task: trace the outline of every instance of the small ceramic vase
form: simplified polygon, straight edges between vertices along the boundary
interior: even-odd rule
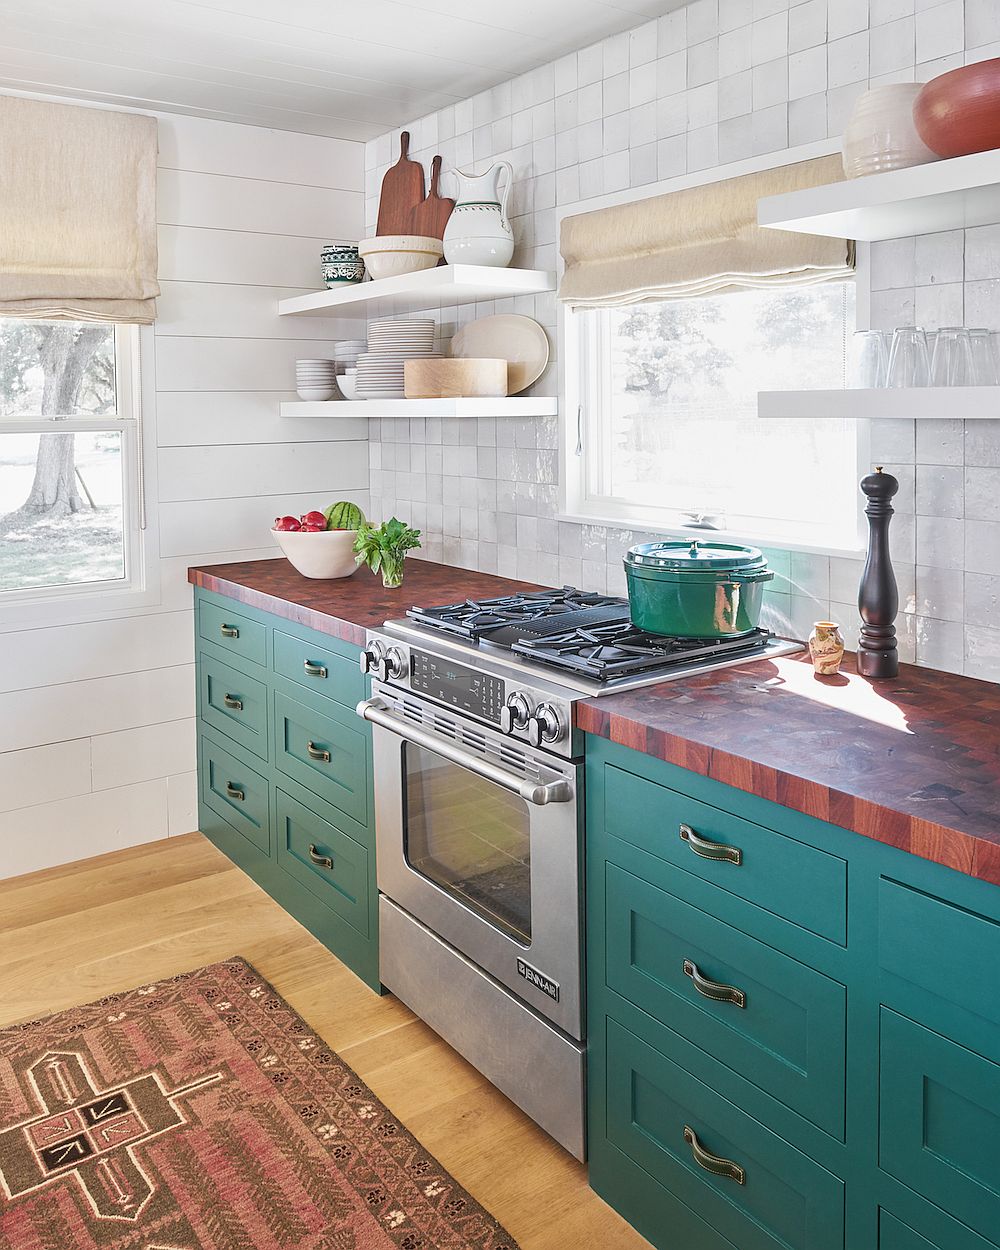
[[[846,177],[855,178],[935,161],[939,158],[919,136],[913,117],[913,105],[924,84],[918,83],[894,83],[873,88],[860,95],[844,134],[843,147],[843,166]]]
[[[829,621],[815,622],[809,641],[809,649],[815,673],[822,675],[833,675],[839,672],[845,649],[844,641],[837,624]]]
[[[445,227],[443,238],[444,258],[448,264],[470,264],[500,267],[508,266],[514,253],[514,239],[507,213],[507,206],[513,175],[512,167],[507,161],[498,161],[482,174],[472,174],[456,169],[452,171],[459,184],[454,208]],[[501,197],[499,186],[501,173],[506,174],[504,190]]]

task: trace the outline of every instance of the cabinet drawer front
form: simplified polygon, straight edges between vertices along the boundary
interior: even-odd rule
[[[205,722],[264,760],[268,760],[267,733],[267,689],[264,683],[241,672],[202,652],[200,659],[199,713]]]
[[[607,984],[629,1001],[837,1138],[843,1141],[845,1109],[846,992],[844,986],[609,863],[605,872]]]
[[[879,964],[888,972],[993,1023],[1000,1026],[1000,1000],[992,974],[1000,965],[1000,924],[949,903],[887,879],[879,881]]]
[[[266,626],[219,605],[200,599],[198,617],[198,630],[201,638],[216,645],[230,653],[251,661],[261,666],[266,666]]]
[[[368,824],[368,758],[367,741],[363,733],[354,728],[354,714],[331,707],[328,715],[317,712],[276,691],[274,699],[276,765],[279,769],[363,825]]]
[[[884,1170],[967,1225],[994,1239],[1000,1225],[1000,1066],[886,1008],[882,1008],[880,1026],[879,1163]]]
[[[270,854],[270,837],[268,784],[265,778],[203,735],[200,742],[200,778],[202,797],[205,804],[265,854]]]
[[[339,914],[364,936],[368,937],[368,853],[366,849],[327,820],[279,789],[276,796],[278,862],[288,873],[299,881],[326,905]]]
[[[884,1208],[879,1208],[879,1250],[995,1250],[995,1242],[987,1243],[964,1226],[956,1224],[942,1215],[939,1222],[947,1226],[943,1233],[932,1233],[921,1226],[921,1232],[917,1232],[913,1227]]]
[[[605,828],[611,834],[800,927],[842,945],[846,943],[846,862],[828,853],[608,764],[605,769]],[[725,853],[733,858],[712,858]]]
[[[356,656],[349,658],[323,647],[275,629],[273,636],[273,664],[275,672],[302,686],[336,700],[353,711],[357,703],[365,697],[365,681]]]
[[[742,1250],[844,1250],[844,1187],[840,1180],[610,1018],[607,1022],[607,1094],[608,1135],[613,1144]],[[743,1170],[743,1183],[712,1171],[712,1157],[731,1162]],[[686,1130],[694,1131],[695,1142],[686,1139]]]

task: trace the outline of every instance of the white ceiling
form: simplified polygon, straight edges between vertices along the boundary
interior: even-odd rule
[[[0,0],[0,88],[48,93],[363,141],[611,34],[678,7],[685,0]]]

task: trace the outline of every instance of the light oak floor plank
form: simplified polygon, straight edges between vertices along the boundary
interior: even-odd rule
[[[648,1244],[587,1187],[586,1171],[393,996],[377,997],[328,951],[199,834],[191,834],[0,882],[0,1026],[31,1019],[235,955],[248,959],[462,1183],[507,1227],[525,1250],[649,1250]]]

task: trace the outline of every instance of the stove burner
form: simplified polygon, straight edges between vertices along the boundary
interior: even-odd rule
[[[620,622],[629,618],[627,600],[565,587],[560,590],[527,592],[478,601],[469,599],[461,603],[430,608],[414,607],[407,611],[407,617],[426,627],[457,635],[474,641],[487,637],[490,642],[511,645],[520,639],[545,634],[552,628],[556,618],[567,618],[570,613],[587,613],[596,609],[607,610],[600,617],[572,618],[562,620],[559,625],[560,632],[586,620],[593,620],[595,624],[608,620]]]

